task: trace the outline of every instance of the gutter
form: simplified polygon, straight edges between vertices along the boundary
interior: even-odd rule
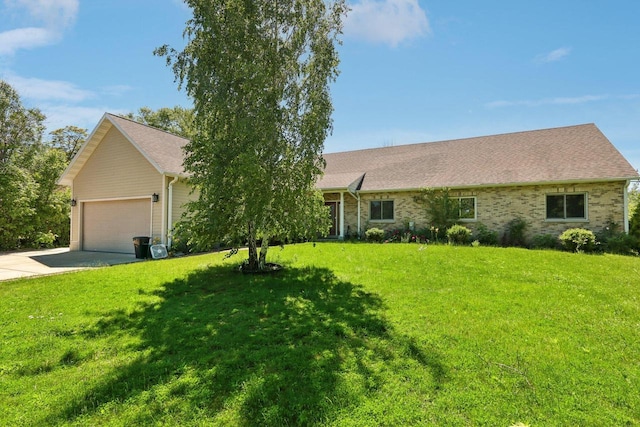
[[[494,183],[480,184],[474,184],[435,186],[426,185],[418,188],[383,188],[367,190],[358,190],[359,193],[368,194],[384,192],[412,192],[419,191],[425,188],[431,188],[438,189],[447,188],[451,190],[472,190],[488,188],[516,187],[523,186],[562,186],[587,184],[638,180],[638,177],[615,177],[613,178],[587,179],[559,181],[522,182],[504,183],[498,184]],[[330,193],[331,190],[321,189]]]

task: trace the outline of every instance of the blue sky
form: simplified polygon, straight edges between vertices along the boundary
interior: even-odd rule
[[[339,77],[332,89],[335,110],[333,135],[326,141],[325,150],[330,152],[460,138],[594,122],[633,165],[640,169],[640,0],[544,0],[521,2],[501,0],[470,1],[430,0],[348,0],[352,9],[345,23]],[[182,32],[190,11],[178,0],[0,0],[0,77],[15,86],[26,105],[40,108],[47,116],[49,130],[71,124],[92,130],[104,112],[127,113],[146,105],[152,108],[191,104],[184,93],[179,92],[163,59],[151,55],[154,48],[166,44],[179,49],[183,44]]]

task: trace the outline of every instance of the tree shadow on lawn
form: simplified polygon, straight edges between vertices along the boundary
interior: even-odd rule
[[[121,311],[106,313],[87,333],[87,338],[124,334],[140,338],[134,350],[137,359],[106,374],[79,399],[46,418],[48,422],[71,421],[81,416],[100,417],[102,408],[134,404],[134,423],[146,424],[177,417],[186,423],[231,421],[241,425],[311,425],[329,422],[341,411],[348,410],[381,389],[388,376],[389,364],[400,359],[411,361],[430,372],[436,390],[447,376],[435,352],[421,350],[414,340],[396,333],[383,316],[384,306],[380,298],[359,286],[339,280],[330,270],[314,268],[300,269],[288,268],[276,275],[248,277],[231,271],[228,266],[216,266],[194,272],[185,279],[170,283],[154,294],[162,298],[159,303],[143,305],[132,314]],[[125,409],[131,415],[132,407]]]

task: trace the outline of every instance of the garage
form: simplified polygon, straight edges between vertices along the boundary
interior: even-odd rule
[[[151,228],[151,201],[149,198],[135,199],[108,201],[83,202],[83,245],[82,249],[86,251],[134,253],[134,248],[132,238],[136,236],[149,236]]]

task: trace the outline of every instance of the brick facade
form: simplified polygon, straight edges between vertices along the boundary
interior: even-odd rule
[[[528,238],[542,234],[558,235],[567,229],[577,227],[599,232],[613,222],[623,229],[625,207],[624,203],[625,181],[588,184],[542,185],[511,187],[498,187],[458,190],[452,189],[449,194],[453,197],[476,196],[477,220],[463,221],[464,225],[473,230],[478,223],[484,224],[489,230],[498,232],[500,236],[505,232],[507,224],[515,218],[522,218],[528,223],[527,234]],[[416,230],[429,226],[424,208],[413,200],[419,192],[387,192],[383,193],[360,193],[361,225],[361,234],[369,228],[376,227],[389,230],[405,227],[412,221]],[[546,220],[546,194],[586,193],[587,203],[587,220]],[[345,236],[355,235],[357,231],[357,199],[346,191],[344,194]],[[378,221],[370,219],[369,208],[371,200],[394,200],[394,219]],[[325,201],[340,201],[340,193],[325,193]]]

